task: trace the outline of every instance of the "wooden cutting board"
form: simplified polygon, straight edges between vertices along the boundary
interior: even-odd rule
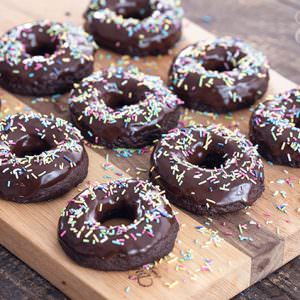
[[[266,190],[261,198],[249,209],[232,214],[212,218],[198,217],[174,208],[179,212],[178,217],[181,223],[181,228],[173,253],[150,270],[141,270],[129,272],[101,272],[79,267],[66,256],[57,242],[56,231],[59,214],[69,199],[90,182],[102,182],[125,176],[147,178],[151,147],[138,151],[129,151],[88,148],[90,162],[88,178],[80,186],[61,198],[45,203],[20,205],[0,200],[0,242],[65,293],[75,299],[171,299],[175,295],[179,299],[227,299],[235,295],[300,254],[300,184],[299,180],[300,170],[277,166],[272,166],[265,162]],[[88,0],[76,1],[0,0],[0,34],[11,27],[24,22],[45,18],[82,24],[82,14],[88,4]],[[210,38],[211,34],[185,19],[183,39],[170,55],[133,60],[128,57],[115,55],[107,51],[99,50],[96,55],[95,70],[113,64],[125,66],[136,65],[146,73],[160,75],[165,81],[172,58],[176,53],[186,45],[199,39]],[[53,113],[58,116],[68,119],[66,96],[34,99],[10,94],[0,89],[0,97],[5,100],[2,109],[2,115],[33,109],[43,113]],[[182,118],[187,122],[204,123],[222,123],[231,128],[238,127],[243,133],[248,134],[249,109],[223,116],[187,111]],[[270,85],[268,93],[276,93],[294,87],[292,83],[272,70]],[[282,209],[282,203],[287,210]]]

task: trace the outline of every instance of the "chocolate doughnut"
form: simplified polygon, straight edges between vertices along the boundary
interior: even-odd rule
[[[162,195],[161,191],[149,182],[133,179],[124,179],[88,188],[71,200],[63,212],[59,221],[58,232],[58,239],[66,254],[79,264],[83,266],[106,271],[121,271],[133,269],[160,259],[172,251],[179,227],[178,223],[166,198]],[[107,226],[102,223],[113,218],[125,218],[131,220],[130,224],[113,225]]]
[[[150,171],[150,177],[152,181],[166,191],[166,195],[170,202],[189,211],[198,215],[218,214],[236,211],[250,205],[260,197],[264,189],[264,175],[263,164],[255,147],[242,134],[230,130],[222,126],[213,124],[207,127],[190,127],[173,130],[162,138],[155,148],[151,159],[152,167]]]
[[[268,160],[276,164],[285,165],[292,167],[300,167],[300,128],[300,89],[296,88],[274,96],[270,96],[264,103],[260,103],[253,113],[250,120],[250,138],[253,143],[258,145],[258,150],[260,154]]]
[[[20,203],[37,202],[55,198],[65,193],[83,181],[87,174],[88,162],[88,157],[82,143],[82,138],[80,132],[62,119],[45,116],[35,113],[21,114],[11,115],[0,121],[0,197],[6,200],[10,200]]]
[[[251,106],[255,101],[263,96],[268,86],[269,76],[267,63],[263,54],[253,49],[251,46],[240,40],[227,37],[212,40],[202,41],[189,46],[180,52],[174,60],[170,70],[170,82],[176,94],[185,101],[185,106],[192,109],[219,113],[223,113],[233,111]]]
[[[13,93],[17,93],[23,95],[41,96],[64,92],[71,89],[74,82],[80,81],[84,77],[90,74],[93,70],[93,55],[95,47],[92,37],[86,33],[81,28],[69,24],[65,24],[44,20],[17,26],[6,33],[0,38],[0,85]]]
[[[157,77],[146,75],[140,72],[136,68],[126,71],[121,68],[112,68],[97,72],[84,79],[80,84],[76,84],[70,95],[69,104],[72,121],[79,128],[86,139],[95,144],[102,145],[111,148],[115,147],[136,148],[150,144],[162,134],[167,132],[172,128],[176,127],[180,114],[180,105],[182,102],[164,86],[162,81]]]
[[[128,0],[124,1],[118,0],[104,1],[96,0],[92,0],[85,14],[86,21],[85,26],[87,31],[93,35],[96,41],[100,46],[108,48],[118,53],[134,56],[140,56],[164,54],[168,52],[181,37],[181,26],[183,13],[179,0]]]

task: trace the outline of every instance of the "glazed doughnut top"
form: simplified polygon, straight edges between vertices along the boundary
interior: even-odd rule
[[[106,125],[111,130],[106,132],[110,138],[123,132],[124,137],[127,134],[134,135],[150,126],[159,126],[165,115],[179,108],[182,102],[176,95],[170,92],[159,77],[146,75],[134,67],[127,71],[122,68],[111,67],[109,69],[96,72],[83,80],[81,83],[75,85],[75,89],[71,93],[69,101],[71,111],[76,117],[79,122],[86,122],[86,127],[90,128],[90,134],[93,138],[93,132],[97,132],[99,127]]]
[[[207,127],[196,127],[178,128],[171,131],[160,140],[155,149],[152,156],[152,167],[151,172],[153,181],[167,190],[166,195],[171,202],[176,204],[174,197],[179,199],[190,198],[198,205],[207,206],[224,206],[238,202],[242,202],[250,204],[258,197],[251,195],[251,190],[253,186],[263,184],[264,175],[262,162],[256,149],[248,139],[237,131],[232,131],[221,125],[214,124]],[[258,192],[259,194],[263,188]]]
[[[259,150],[265,158],[276,163],[289,165],[295,167],[300,167],[300,131],[299,127],[300,123],[300,89],[296,88],[273,96],[269,96],[265,102],[259,104],[253,113],[250,122],[250,136],[253,142],[259,144]]]
[[[122,179],[105,184],[96,185],[85,190],[69,202],[60,219],[58,232],[60,239],[75,251],[87,255],[94,255],[104,259],[118,254],[130,257],[146,252],[158,243],[162,238],[165,238],[172,225],[177,224],[177,221],[168,202],[159,189],[153,186],[151,182],[133,179]],[[125,217],[131,219],[130,225],[117,225],[105,226],[104,221],[115,217]]]
[[[1,63],[5,63],[5,66],[9,66],[13,70],[14,74],[28,74],[29,79],[35,80],[36,76],[42,76],[51,73],[51,78],[59,77],[61,70],[73,69],[74,64],[83,64],[94,60],[93,55],[95,47],[92,36],[88,34],[81,28],[70,24],[53,22],[46,20],[42,20],[31,23],[27,23],[16,27],[4,34],[0,39],[0,73],[8,68],[1,67]],[[42,50],[53,52],[46,55],[38,53]]]
[[[71,172],[73,167],[80,163],[85,152],[82,143],[82,137],[79,131],[64,120],[58,118],[45,116],[35,113],[28,114],[19,114],[8,116],[4,119],[0,121],[0,195],[6,199],[10,199],[18,193],[18,197],[26,197],[33,194],[43,188],[48,187],[63,179]]]
[[[223,112],[236,110],[250,105],[257,99],[262,97],[266,90],[269,78],[268,71],[269,67],[265,56],[251,46],[241,40],[229,37],[223,37],[198,42],[183,49],[175,59],[170,70],[170,82],[173,86],[176,92],[185,102],[186,106],[193,109],[206,110],[217,112]]]
[[[123,53],[128,53],[131,55],[142,55],[164,53],[180,38],[181,32],[181,25],[183,13],[181,6],[181,1],[177,0],[127,0],[123,1],[117,0],[104,1],[98,0],[92,0],[85,15],[88,25],[87,27],[89,32],[94,32],[94,37],[98,43],[108,46],[114,50]],[[97,32],[94,26],[105,25],[106,32]],[[102,37],[97,39],[97,34]]]

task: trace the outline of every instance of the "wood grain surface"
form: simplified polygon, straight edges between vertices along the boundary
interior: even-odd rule
[[[154,269],[158,277],[152,277],[153,284],[147,288],[141,286],[135,281],[131,282],[128,278],[131,272],[100,272],[78,266],[65,255],[57,241],[57,223],[61,212],[67,202],[89,183],[102,182],[126,176],[123,171],[113,166],[109,168],[104,167],[108,162],[106,157],[100,155],[90,148],[87,148],[90,163],[88,175],[84,182],[64,196],[52,201],[40,203],[22,205],[6,201],[0,201],[0,225],[2,229],[0,233],[0,242],[54,284],[74,299],[119,299],[125,295],[124,290],[129,285],[131,289],[130,299],[157,299],[161,298],[170,299],[175,292],[181,299],[195,298],[201,295],[206,299],[227,299],[249,286],[251,273],[251,258],[224,240],[218,245],[211,241],[212,235],[201,235],[195,228],[201,224],[180,210],[178,217],[181,227],[172,255]],[[3,107],[4,113],[14,113],[28,110],[25,105],[14,96],[2,91],[6,101]],[[212,272],[198,272],[206,264],[206,260],[213,261]],[[191,253],[193,259],[187,264],[180,263],[180,259],[184,258],[184,253]],[[172,291],[166,286],[175,282],[179,284]],[[176,264],[185,266],[183,272],[176,271]],[[183,284],[184,280],[188,286],[188,291]]]
[[[296,209],[299,202],[290,205],[288,218],[283,219],[281,213],[275,210],[275,205],[280,203],[281,199],[272,199],[271,195],[274,190],[280,188],[275,183],[265,194],[262,200],[250,211],[239,213],[234,216],[226,216],[215,219],[213,221],[202,218],[194,218],[213,229],[217,229],[221,232],[228,243],[233,245],[237,250],[243,252],[246,256],[251,258],[252,263],[251,270],[251,283],[255,282],[297,255],[299,234],[297,229],[299,225],[299,217],[296,213]],[[78,7],[69,9],[70,17],[66,17],[66,8],[69,1],[62,1],[56,5],[54,9],[48,9],[47,3],[42,1],[9,1],[1,0],[0,9],[5,17],[0,20],[0,27],[2,31],[16,24],[37,18],[46,17],[60,20],[68,18],[78,23],[82,22],[80,16],[86,4],[84,0]],[[146,174],[140,174],[136,167],[148,169],[148,155],[134,156],[126,160],[117,157],[115,153],[110,150],[109,154],[115,164],[124,170],[129,170],[129,175],[142,177]],[[58,115],[67,118],[65,98],[61,97],[58,101],[48,100],[41,105],[37,105],[35,101],[22,97],[17,97],[33,108],[45,112],[53,111]],[[170,58],[162,57],[155,62],[151,59],[141,60],[138,64],[145,72],[159,74],[164,78],[170,62]],[[248,224],[251,220],[261,224],[260,231],[250,226],[246,233],[250,237],[255,237],[252,243],[239,242],[237,225]],[[246,118],[247,111],[233,118],[217,119],[232,127],[239,126],[247,132]],[[186,22],[189,33],[178,48],[191,41],[202,37],[206,37],[207,33],[197,29]],[[288,87],[292,84],[273,73],[270,92],[274,92]],[[275,169],[268,167],[269,177],[275,180],[288,177],[284,172],[284,168],[279,167]],[[202,14],[201,23],[207,27],[212,26],[214,19],[209,15]],[[96,68],[110,64],[112,59],[102,58],[97,61]],[[205,122],[212,121],[212,117],[206,118],[197,113],[192,115],[193,119]],[[283,187],[298,200],[299,196],[294,189]],[[221,16],[230,14],[226,10],[230,1],[224,1],[224,12]],[[9,274],[15,274],[3,271],[5,282],[9,281]],[[297,291],[289,293],[285,292],[286,297],[295,297]],[[184,5],[193,8],[193,1],[186,1]],[[50,287],[57,297],[63,296]],[[14,99],[11,95],[5,94],[7,100]],[[258,1],[252,1],[249,10]],[[291,174],[299,177],[296,171],[292,171]],[[28,290],[24,286],[20,285],[19,289]],[[103,155],[108,151],[97,151]],[[205,9],[212,9],[209,3]],[[199,16],[199,14],[190,15],[195,18]],[[258,47],[262,48],[263,44],[259,43]],[[28,4],[34,2],[34,7]],[[277,291],[282,292],[280,286]],[[3,272],[1,267],[0,276]],[[190,10],[196,12],[195,8]],[[248,39],[251,40],[251,33]],[[258,286],[264,285],[261,282]],[[243,5],[250,6],[244,3]]]

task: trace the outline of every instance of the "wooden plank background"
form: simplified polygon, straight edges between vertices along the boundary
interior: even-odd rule
[[[261,264],[265,263],[264,254],[268,247],[273,250],[274,260],[269,262],[270,269],[267,269],[267,272],[277,267],[276,263],[281,264],[276,257],[280,251],[284,251],[286,261],[295,255],[296,249],[293,249],[292,242],[287,248],[283,249],[283,244],[277,236],[276,232],[277,226],[268,223],[268,230],[260,230],[261,236],[256,238],[260,243],[245,245],[237,241],[236,236],[232,238],[228,236],[228,240],[252,257],[256,264],[253,268],[253,282],[265,275],[261,268]],[[7,29],[15,24],[29,20],[33,18],[38,18],[43,15],[57,19],[65,19],[66,8],[72,6],[67,6],[67,1],[62,2],[59,7],[56,6],[54,11],[44,8],[48,5],[44,1],[24,1],[20,4],[19,1],[6,1],[2,0],[0,3],[0,12],[2,4],[2,12],[5,12],[4,19],[1,19],[1,29]],[[146,60],[141,63],[145,71],[156,73],[158,66],[164,65],[167,70],[169,61],[160,60],[158,64],[153,64],[152,60]],[[44,106],[47,112],[51,106],[59,115],[67,116],[64,112],[65,107],[62,101],[58,103],[49,103]],[[227,230],[236,231],[237,224],[242,224],[248,220],[248,215],[236,217],[237,223],[229,222],[230,226]],[[136,175],[137,172],[135,168],[136,164],[133,164],[133,159],[128,159],[126,168],[131,168],[131,175]],[[75,11],[71,11],[71,18],[75,20],[80,20],[80,16],[81,12],[79,8]],[[138,160],[138,165],[143,168],[147,167],[143,158],[134,156],[134,160]],[[216,224],[211,225],[218,227],[224,222],[228,222],[228,218],[224,217],[224,219],[219,219]],[[111,155],[117,164],[124,164],[124,159],[117,160],[117,158],[112,152]],[[289,226],[284,227],[283,235],[290,235]],[[110,62],[110,58],[106,61],[102,59],[100,61],[102,65]],[[258,231],[246,232],[250,235],[256,235]],[[28,2],[34,2],[35,5],[32,10]],[[282,85],[290,85],[290,83],[281,80]],[[36,108],[30,99],[27,103]],[[228,119],[227,123],[232,126],[233,121]],[[82,11],[87,3],[81,3]],[[267,243],[264,240],[265,234],[268,234]],[[270,226],[274,232],[269,233]],[[207,22],[208,18],[204,18],[205,22]],[[199,118],[197,114],[194,117]],[[209,23],[205,23],[209,27]],[[208,221],[203,219],[200,221]],[[226,3],[223,5],[226,7]],[[266,220],[260,220],[263,222]]]

